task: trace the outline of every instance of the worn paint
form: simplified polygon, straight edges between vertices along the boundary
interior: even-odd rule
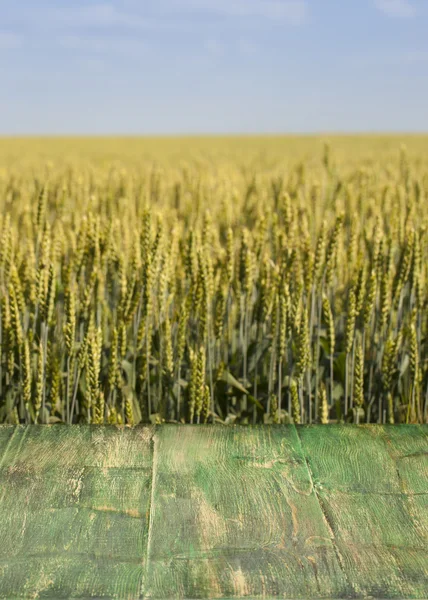
[[[370,598],[428,598],[428,426],[280,426],[234,427],[161,425],[154,427],[48,426],[0,427],[0,597],[55,598]]]

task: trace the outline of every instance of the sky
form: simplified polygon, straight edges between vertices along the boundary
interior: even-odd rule
[[[127,135],[234,133],[428,132],[428,0],[18,0],[0,0],[0,135],[122,134]]]

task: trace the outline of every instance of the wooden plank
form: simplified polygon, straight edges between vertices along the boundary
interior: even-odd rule
[[[403,491],[410,494],[428,493],[428,426],[406,425],[398,427],[391,426],[380,428],[380,434],[386,442],[388,454],[393,458],[399,476]]]
[[[8,444],[0,472],[2,490],[0,504],[0,597],[89,598],[96,597],[138,598],[141,594],[147,543],[149,508],[152,480],[152,460],[151,443],[153,428],[79,427],[32,426],[16,428],[12,441]]]
[[[414,526],[419,535],[424,541],[425,547],[428,547],[428,427],[415,425],[406,425],[402,427],[386,426],[382,428],[381,433],[385,440],[388,452],[395,462],[402,491],[406,496],[407,508],[412,518]]]
[[[92,466],[107,467],[132,467],[147,466],[147,439],[150,439],[153,428],[148,427],[128,428],[130,427],[73,425],[73,427],[63,426],[30,425],[14,427],[14,434],[10,438],[2,460],[2,466],[7,467],[12,465],[16,468],[23,464],[27,468],[33,468],[39,471],[57,468]],[[6,426],[5,430],[13,429]]]
[[[221,598],[234,597],[333,598],[352,595],[353,591],[343,572],[328,526],[320,508],[294,426],[248,428],[244,427],[222,428],[210,426],[163,426],[154,436],[153,494],[147,563],[146,598]]]
[[[428,427],[391,428],[386,426],[329,426],[322,428],[312,426],[297,428],[320,504],[330,526],[348,578],[353,584],[356,593],[363,596],[386,598],[428,598],[428,538],[427,534],[428,512],[426,489],[426,453],[428,446]],[[406,460],[413,454],[416,460]]]

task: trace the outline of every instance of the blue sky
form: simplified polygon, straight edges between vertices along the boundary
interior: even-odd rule
[[[35,0],[0,0],[0,134],[127,134],[274,133],[380,131],[428,131],[428,0]]]

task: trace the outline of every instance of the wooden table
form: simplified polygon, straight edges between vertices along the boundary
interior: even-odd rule
[[[130,428],[75,426],[0,427],[0,598],[9,598],[306,598],[428,598],[428,426],[279,426],[239,427],[175,425]]]

